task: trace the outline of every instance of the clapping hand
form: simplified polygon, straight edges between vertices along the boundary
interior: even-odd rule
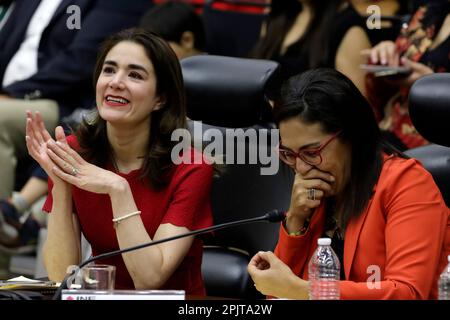
[[[59,178],[77,187],[86,191],[103,194],[109,194],[113,188],[127,183],[125,179],[118,175],[112,172],[91,164],[85,160],[74,150],[67,144],[57,141],[50,140],[48,143],[47,154],[55,165],[52,168],[52,172]]]
[[[52,180],[54,184],[71,184],[81,189],[96,193],[109,193],[112,188],[125,183],[125,179],[114,173],[91,164],[86,161],[74,150],[68,144],[63,129],[59,125],[55,130],[56,142],[50,135],[44,125],[41,115],[37,111],[34,118],[32,113],[27,111],[26,136],[26,140],[29,153],[41,166],[46,172]]]
[[[47,146],[50,141],[54,141],[45,127],[42,117],[38,111],[34,117],[31,111],[27,111],[26,116],[26,143],[28,151],[31,157],[36,160],[45,171],[55,184],[60,184],[65,182],[59,178],[51,171],[55,164],[48,156],[47,151]],[[67,144],[66,137],[62,128],[60,126],[55,129],[55,136],[57,141],[62,144]]]

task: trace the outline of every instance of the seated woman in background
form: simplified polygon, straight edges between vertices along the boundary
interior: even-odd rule
[[[364,30],[365,22],[347,1],[339,0],[334,1],[322,0],[273,0],[268,18],[261,31],[262,37],[250,54],[251,58],[270,59],[280,62],[282,69],[282,78],[287,79],[291,76],[312,68],[323,67],[335,68],[349,77],[364,94],[365,90],[364,83],[365,73],[360,69],[360,65],[366,61],[360,55],[360,50],[372,47]]]
[[[308,263],[317,246],[317,239],[325,236],[332,239],[332,245],[341,262],[341,278],[340,285],[341,299],[428,299],[437,297],[437,283],[439,275],[447,263],[447,256],[450,252],[450,239],[449,210],[431,176],[417,160],[408,158],[383,141],[370,106],[351,81],[337,71],[329,69],[317,69],[291,78],[283,87],[281,102],[275,106],[275,117],[280,130],[280,158],[296,172],[287,218],[280,227],[279,240],[274,254],[270,252],[260,252],[253,257],[248,268],[258,290],[267,295],[284,298],[308,299]],[[373,284],[373,265],[379,270],[379,281]]]
[[[411,5],[411,0],[350,0],[350,1],[357,11],[364,17],[367,13],[367,9],[369,6],[376,5],[379,7],[383,16],[393,16],[400,13],[406,13]]]
[[[32,175],[20,191],[21,192],[14,192],[10,198],[6,199],[0,199],[0,252],[4,251],[11,254],[29,252],[34,252],[38,237],[39,231],[41,228],[46,226],[46,214],[34,209],[34,205],[39,205],[35,203],[47,193],[47,174],[39,167],[33,170]]]
[[[197,14],[192,6],[186,3],[170,1],[160,5],[156,5],[146,13],[145,13],[140,22],[140,27],[156,33],[168,42],[177,55],[180,60],[185,58],[203,53],[205,45],[205,34],[203,21]]]
[[[51,178],[49,195],[43,209],[50,213],[48,221],[48,235],[44,248],[44,261],[50,279],[60,281],[64,277],[68,266],[80,264],[80,229],[91,245],[94,256],[99,254],[181,234],[191,230],[210,226],[212,222],[209,197],[213,171],[211,166],[204,164],[186,164],[174,165],[170,155],[175,141],[171,141],[171,133],[178,128],[186,128],[186,118],[184,90],[180,66],[176,55],[166,42],[154,34],[140,29],[130,29],[118,33],[107,40],[101,50],[95,71],[97,113],[92,117],[86,117],[75,136],[65,137],[61,127],[55,129],[56,143],[43,126],[40,115],[27,114],[27,146],[30,154],[45,170]],[[201,272],[202,240],[190,237],[177,240],[101,260],[101,263],[116,265],[116,289],[185,289],[187,294],[205,295]]]
[[[409,116],[408,107],[408,98],[409,90],[415,81],[423,76],[437,72],[448,72],[450,68],[450,0],[435,0],[419,8],[408,24],[401,32],[396,41],[384,41],[380,43],[371,50],[362,52],[370,56],[370,63],[396,67],[400,65],[408,67],[411,71],[410,75],[402,78],[382,80],[368,75],[367,88],[368,98],[374,109],[380,122],[380,128],[386,132],[388,137],[399,148],[404,150],[421,146],[429,143],[415,130]]]
[[[382,18],[380,22],[381,28],[371,28],[367,27],[366,30],[372,44],[375,45],[384,40],[394,40],[397,36],[402,24],[403,19],[411,13],[413,5],[412,0],[352,0],[350,1],[360,15],[366,19],[371,19],[370,22],[374,22],[373,18],[374,18],[373,14],[379,12]],[[373,11],[373,5],[377,6],[380,11]]]

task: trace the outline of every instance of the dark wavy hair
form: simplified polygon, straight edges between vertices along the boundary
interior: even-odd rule
[[[274,110],[275,121],[279,126],[279,123],[295,117],[305,123],[312,124],[319,123],[325,132],[331,134],[342,131],[338,139],[351,145],[351,173],[350,180],[344,188],[343,203],[343,218],[342,225],[344,229],[350,218],[361,214],[366,207],[372,195],[373,188],[378,180],[383,164],[382,152],[406,158],[406,156],[388,143],[383,140],[372,109],[367,101],[353,83],[343,74],[333,69],[319,68],[292,77],[283,85],[280,100],[276,102]]]
[[[108,38],[102,45],[98,55],[93,78],[95,86],[100,75],[106,55],[117,44],[124,41],[136,43],[142,46],[153,65],[156,77],[156,94],[160,96],[165,104],[162,108],[151,113],[150,122],[149,143],[143,164],[141,178],[147,177],[152,187],[159,188],[165,186],[168,182],[173,164],[170,157],[171,151],[176,142],[171,141],[171,133],[178,128],[186,128],[186,109],[185,94],[180,64],[176,55],[168,44],[156,34],[142,29],[134,28],[121,31]],[[107,137],[106,128],[106,121],[96,112],[94,118],[84,118],[76,133],[81,148],[80,153],[87,160],[96,165],[104,167],[109,163],[114,163],[113,153]]]
[[[330,49],[330,44],[326,40],[329,35],[333,33],[334,20],[345,0],[310,0],[313,12],[313,16],[307,28],[304,33],[305,44],[303,47],[309,59],[309,67],[314,68],[326,65],[326,61],[329,61]],[[266,21],[266,32],[265,37],[261,38],[249,54],[250,58],[268,59],[272,59],[279,54],[282,44],[287,34],[293,25],[298,15],[302,10],[302,4],[297,0],[272,0],[271,7],[271,11]]]
[[[140,27],[154,32],[158,34],[167,41],[172,41],[180,44],[183,33],[190,30],[194,36],[194,47],[198,50],[204,51],[205,45],[205,33],[202,19],[197,15],[193,7],[187,3],[170,1],[163,4],[155,6],[144,14],[140,21]]]

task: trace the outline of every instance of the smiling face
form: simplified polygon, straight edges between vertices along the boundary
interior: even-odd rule
[[[322,162],[315,166],[306,163],[298,157],[296,160],[296,164],[292,166],[292,169],[303,176],[315,169],[331,175],[336,179],[332,186],[332,191],[329,195],[336,195],[343,191],[344,188],[349,180],[351,168],[351,147],[342,141],[338,136],[329,143],[321,152]],[[281,144],[285,147],[295,152],[317,149],[333,135],[331,134],[326,134],[320,123],[308,124],[295,117],[280,122],[279,126],[281,139]]]
[[[157,81],[152,62],[149,59],[143,46],[139,44],[129,41],[122,41],[115,45],[106,55],[96,86],[96,98],[97,106],[100,116],[105,120],[114,124],[129,124],[134,126],[141,123],[149,123],[149,117],[151,113],[161,107],[161,102],[156,93]]]

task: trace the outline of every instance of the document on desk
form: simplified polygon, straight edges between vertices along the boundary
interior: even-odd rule
[[[86,290],[72,290],[62,290],[62,294],[61,299],[64,300],[185,300],[185,290],[118,290],[108,291]]]
[[[23,276],[18,276],[20,277],[13,278],[6,280],[0,280],[0,290],[30,290],[37,289],[35,290],[47,289],[51,289],[59,287],[60,283],[57,283],[53,281],[43,280],[39,280],[27,278]]]

